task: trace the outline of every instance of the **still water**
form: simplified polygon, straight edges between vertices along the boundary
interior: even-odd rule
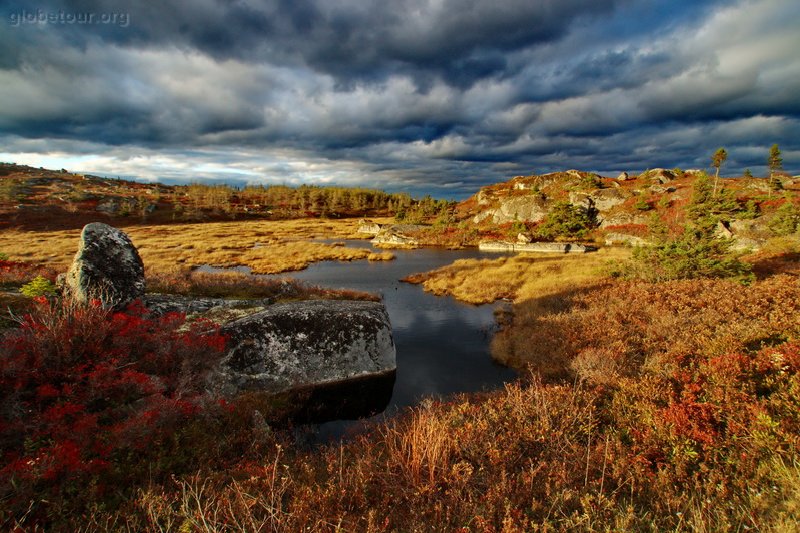
[[[349,262],[329,261],[316,263],[302,271],[283,274],[278,277],[290,277],[327,288],[347,288],[379,294],[384,302],[391,322],[397,357],[397,372],[392,399],[383,415],[391,415],[401,408],[417,404],[427,397],[443,397],[462,392],[474,392],[497,388],[514,379],[514,371],[493,362],[489,352],[489,343],[495,328],[494,305],[476,306],[462,303],[449,296],[437,296],[424,292],[421,286],[398,281],[410,274],[432,270],[462,258],[484,258],[496,256],[475,250],[418,249],[414,250],[393,250],[396,260],[370,262],[365,260]],[[315,430],[320,441],[337,438],[347,431],[356,430],[359,424],[336,421],[319,425]],[[370,248],[369,241],[346,241],[346,246]]]

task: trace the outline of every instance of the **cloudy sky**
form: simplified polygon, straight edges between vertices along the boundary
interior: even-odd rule
[[[0,160],[145,180],[179,181],[222,180],[232,183],[261,183],[362,185],[460,199],[481,186],[517,175],[575,168],[610,175],[656,167],[707,168],[712,152],[723,145],[730,154],[722,173],[764,172],[769,146],[780,144],[786,170],[800,174],[800,1],[791,0],[212,0],[136,2],[51,0],[2,3],[0,26]]]

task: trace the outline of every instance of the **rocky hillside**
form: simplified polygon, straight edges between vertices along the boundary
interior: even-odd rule
[[[103,178],[95,176],[69,173],[65,170],[58,171],[4,163],[0,167],[0,228],[11,225],[41,227],[76,227],[92,219],[150,218],[153,222],[171,218],[176,188],[156,183],[149,184]]]
[[[591,217],[591,231],[581,237],[605,243],[640,243],[649,237],[654,222],[667,230],[676,229],[685,221],[687,207],[692,200],[697,180],[707,178],[715,197],[725,204],[725,215],[719,229],[721,235],[738,238],[741,247],[757,247],[758,243],[786,229],[774,229],[774,217],[796,205],[800,196],[800,180],[782,174],[773,180],[740,177],[713,179],[700,170],[672,170],[657,168],[638,175],[621,174],[614,178],[576,170],[538,175],[516,177],[508,181],[482,188],[479,192],[458,206],[458,218],[468,221],[482,232],[524,240],[528,234],[536,236],[537,230],[557,206],[569,205],[580,209]]]

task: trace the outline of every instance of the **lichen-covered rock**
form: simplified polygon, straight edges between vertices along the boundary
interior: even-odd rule
[[[574,205],[587,208],[588,209],[594,207],[594,203],[589,193],[585,192],[575,191],[571,191],[569,194],[569,202]]]
[[[639,213],[640,214],[631,213],[623,211],[605,215],[600,219],[599,228],[606,228],[619,225],[626,225],[630,224],[646,226],[649,222],[650,219],[648,215]]]
[[[119,205],[116,200],[112,198],[108,198],[103,200],[98,203],[95,209],[99,212],[104,213],[111,215],[117,214],[119,210]]]
[[[576,243],[539,242],[521,243],[515,243],[503,241],[481,241],[478,247],[480,251],[495,252],[517,252],[540,253],[585,253],[596,250],[595,248]]]
[[[77,301],[86,303],[91,300],[98,300],[106,307],[121,309],[136,299],[143,297],[145,289],[144,267],[141,259],[135,247],[127,235],[120,230],[103,223],[90,223],[83,228],[77,253],[64,281],[64,287],[67,293]]]
[[[425,227],[420,225],[404,224],[395,225],[382,227],[371,242],[374,245],[385,248],[399,247],[400,248],[414,248],[419,246],[419,240],[410,234],[423,230]]]
[[[390,322],[384,305],[378,302],[314,300],[273,305],[259,312],[222,324],[221,332],[228,337],[228,351],[211,383],[222,394],[233,396],[246,392],[280,393],[296,389],[328,385],[360,379],[393,375],[396,370],[395,350]]]
[[[530,195],[501,199],[499,207],[491,211],[492,221],[496,224],[500,224],[517,221],[523,221],[538,222],[544,219],[548,212],[548,202],[538,195],[532,194]]]
[[[381,225],[371,221],[363,219],[359,221],[359,224],[356,232],[371,235],[377,235],[381,229]]]
[[[601,212],[607,211],[615,207],[624,203],[632,194],[626,190],[614,188],[610,188],[608,189],[598,189],[591,192],[590,197],[592,201],[592,207]]]
[[[677,178],[676,173],[671,170],[660,168],[655,168],[645,173],[646,178],[653,183],[665,184]]]

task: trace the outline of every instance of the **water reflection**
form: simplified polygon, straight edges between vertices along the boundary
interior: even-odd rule
[[[493,363],[489,353],[489,344],[495,325],[493,305],[476,306],[462,303],[450,297],[438,297],[423,291],[421,287],[398,281],[412,273],[429,271],[462,258],[485,258],[497,255],[473,250],[420,249],[393,251],[397,258],[392,261],[369,262],[365,260],[350,262],[327,261],[314,264],[305,270],[277,277],[291,277],[327,288],[345,288],[377,293],[382,296],[391,321],[397,352],[397,371],[393,394],[386,412],[390,414],[403,407],[418,404],[424,397],[435,396],[444,397],[452,394],[498,388],[515,377],[512,370]],[[339,437],[348,430],[361,424],[338,421],[321,424],[317,429],[317,439],[322,440]],[[346,241],[347,246],[370,247],[368,241]]]
[[[462,303],[450,297],[438,297],[423,291],[420,286],[403,283],[398,280],[412,273],[429,271],[462,258],[486,258],[487,254],[472,250],[421,249],[406,251],[395,251],[396,260],[386,262],[359,261],[347,263],[333,261],[317,263],[303,271],[290,274],[294,278],[325,287],[356,289],[381,294],[391,320],[397,352],[397,372],[394,390],[387,414],[399,408],[416,404],[428,396],[446,396],[461,392],[472,392],[499,387],[514,378],[513,371],[494,363],[489,354],[489,344],[495,325],[493,305],[476,306]],[[319,426],[320,438],[338,437],[349,425],[339,422],[332,422]],[[358,245],[365,246],[364,241],[347,241],[348,246]]]

